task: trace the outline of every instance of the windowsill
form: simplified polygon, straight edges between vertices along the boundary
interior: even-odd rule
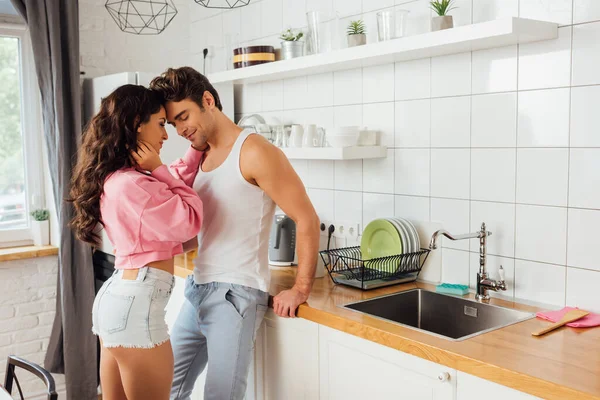
[[[47,256],[58,255],[58,247],[52,246],[24,246],[22,247],[18,247],[6,248],[0,249],[0,262],[7,261],[20,260]]]

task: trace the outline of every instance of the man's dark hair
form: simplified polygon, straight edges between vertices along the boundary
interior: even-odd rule
[[[202,99],[205,91],[211,93],[214,98],[216,107],[222,112],[221,102],[217,92],[206,77],[191,67],[181,67],[179,68],[169,68],[160,76],[153,79],[150,84],[150,89],[159,93],[165,102],[178,102],[187,99],[194,101],[203,110]]]

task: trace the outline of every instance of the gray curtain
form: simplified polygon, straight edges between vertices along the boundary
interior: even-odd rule
[[[78,0],[10,0],[25,20],[29,28],[42,101],[44,135],[48,153],[49,168],[60,228],[59,266],[56,315],[44,366],[52,372],[65,374],[68,399],[77,400],[97,399],[97,341],[91,330],[91,313],[95,291],[91,252],[88,246],[76,240],[68,226],[73,214],[73,207],[64,201],[68,196],[72,167],[75,160],[74,156],[81,141],[81,119],[80,94]]]

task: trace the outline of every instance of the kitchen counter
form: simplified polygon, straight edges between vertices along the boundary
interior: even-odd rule
[[[538,338],[531,336],[532,331],[548,326],[549,322],[536,319],[526,321],[471,338],[461,342],[453,342],[339,307],[348,303],[416,288],[435,290],[434,286],[422,283],[409,283],[365,292],[344,286],[337,286],[326,276],[316,280],[308,302],[299,307],[298,317],[345,332],[466,373],[546,399],[600,399],[600,328],[577,329],[573,328],[563,328]],[[283,268],[272,271],[270,293],[274,295],[292,286],[295,278],[295,268]],[[492,298],[491,304],[535,313],[537,308]],[[191,273],[190,262],[181,258],[176,264],[176,275],[184,277]],[[473,298],[472,294],[463,297]]]

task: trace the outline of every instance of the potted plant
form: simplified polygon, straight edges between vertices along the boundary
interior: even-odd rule
[[[362,20],[357,20],[355,21],[351,21],[347,29],[347,34],[348,46],[353,47],[362,45],[366,44],[366,31],[364,23]]]
[[[454,0],[435,0],[430,2],[430,6],[433,11],[438,15],[432,18],[431,23],[431,30],[436,31],[453,28],[453,17],[447,13],[456,8],[454,5]]]
[[[33,217],[31,229],[33,237],[34,245],[39,246],[44,246],[49,244],[49,211],[46,209],[36,209],[29,214]]]
[[[304,35],[302,31],[295,32],[290,28],[283,32],[280,36],[282,49],[281,57],[285,60],[303,56],[304,54],[304,41],[299,41]]]

